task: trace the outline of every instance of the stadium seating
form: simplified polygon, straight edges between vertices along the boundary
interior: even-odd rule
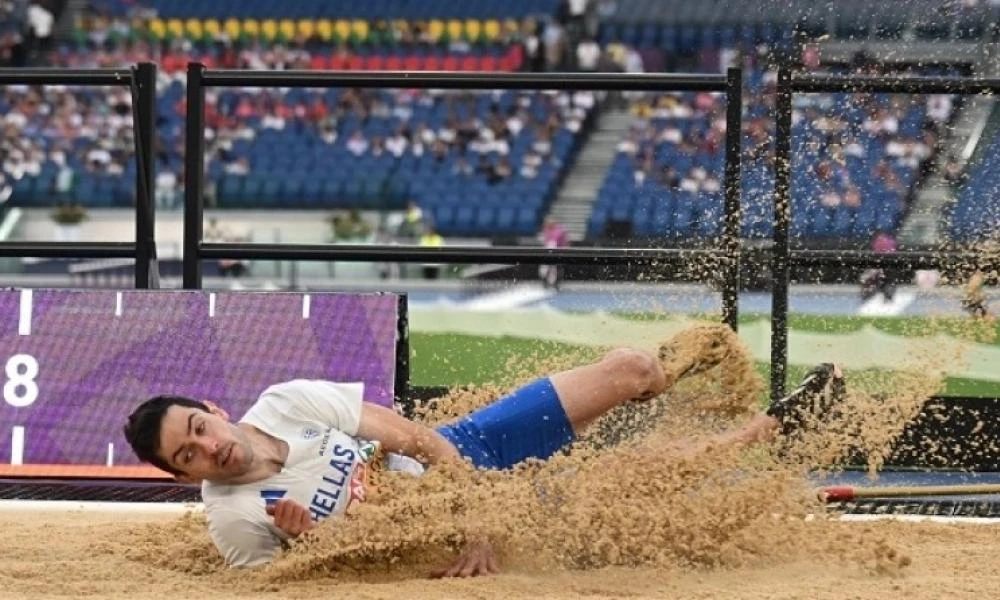
[[[899,128],[895,134],[866,131],[865,124],[871,114],[859,106],[857,96],[839,95],[810,95],[810,104],[797,103],[797,110],[808,117],[796,120],[792,140],[792,235],[797,237],[868,240],[878,231],[895,232],[899,227],[909,192],[918,179],[921,160],[897,156],[908,140],[918,145],[924,132],[926,113],[922,100],[891,109],[891,95],[873,95],[873,105],[888,113]],[[636,152],[619,151],[603,183],[588,224],[588,236],[601,237],[610,223],[628,224],[635,235],[680,238],[712,236],[720,233],[723,198],[724,148],[719,144],[699,149],[711,128],[710,117],[695,110],[695,94],[664,94],[651,101],[654,110],[658,101],[670,95],[673,103],[692,108],[689,115],[677,117],[648,117],[642,121],[649,127]],[[767,238],[773,235],[774,163],[765,156],[773,153],[773,122],[762,102],[764,92],[763,72],[750,73],[748,84],[752,99],[744,117],[745,130],[754,119],[768,123],[767,145],[754,151],[754,143],[745,133],[742,189],[743,215],[740,234],[746,238]],[[828,116],[843,123],[844,133],[827,133],[822,129]],[[650,153],[652,165],[642,167],[643,150]],[[666,166],[675,169],[670,177],[661,176]],[[886,147],[894,143],[891,157]]]
[[[220,90],[210,101],[207,185],[217,205],[227,208],[400,208],[415,199],[444,235],[530,235],[536,232],[583,138],[546,94],[479,93],[456,109],[452,100],[460,95],[381,91],[372,96],[380,102],[378,114],[341,107],[344,90],[291,90],[255,92]],[[364,3],[329,0],[304,0],[286,3],[275,0],[150,0],[157,15],[143,18],[144,29],[109,34],[103,60],[122,48],[116,37],[155,42],[164,78],[160,86],[158,172],[182,173],[184,94],[180,76],[190,58],[214,66],[223,62],[219,45],[210,43],[223,33],[257,57],[290,44],[298,53],[296,65],[317,69],[497,71],[523,68],[523,48],[513,41],[524,17],[555,13],[559,0],[489,0],[464,4],[439,0],[374,0]],[[846,96],[816,97],[813,105],[802,105],[793,134],[793,236],[817,238],[869,238],[875,230],[896,230],[920,170],[910,161],[885,160],[888,143],[919,137],[926,122],[922,105],[898,113],[898,136],[873,135],[862,128],[866,115]],[[721,143],[708,143],[720,113],[698,110],[687,116],[644,115],[649,131],[677,130],[681,138],[668,136],[640,144],[641,152],[619,152],[600,187],[588,227],[590,237],[601,236],[610,224],[628,224],[636,235],[677,238],[718,235],[723,205],[722,179],[724,159]],[[618,0],[616,13],[599,27],[601,42],[617,41],[665,54],[716,53],[720,49],[759,43],[779,45],[791,40],[792,22],[821,31],[832,26],[849,32],[851,18],[862,32],[892,30],[890,11],[858,5],[856,13],[822,19],[806,0],[794,0],[785,14],[774,1],[752,6],[728,0],[701,4],[676,0]],[[530,102],[531,123],[510,138],[506,158],[514,173],[497,181],[480,170],[480,153],[452,145],[437,159],[426,144],[421,155],[410,146],[400,157],[370,148],[376,138],[386,139],[406,120],[411,133],[423,125],[437,132],[457,109],[462,117],[487,118],[494,103],[504,117],[521,101]],[[78,136],[66,156],[76,175],[71,198],[87,206],[129,206],[133,203],[135,165],[129,153],[121,160],[121,175],[92,171],[84,158],[95,139]],[[764,148],[745,131],[741,233],[750,239],[772,235],[773,170]],[[49,206],[60,168],[46,160],[37,173],[15,179],[12,204]],[[763,71],[748,71],[745,125],[761,121],[773,133],[773,118],[762,99],[767,92]],[[856,149],[834,155],[820,121],[825,114],[845,120]],[[521,168],[537,139],[538,126],[555,120],[548,158],[526,176]],[[969,191],[955,208],[955,234],[971,234],[981,192]],[[62,48],[62,66],[92,66],[95,50],[82,43]],[[389,29],[419,25],[429,32],[434,44],[400,44]],[[101,102],[95,91],[72,91],[88,119]],[[45,121],[31,123],[44,150],[53,148]],[[114,14],[125,14],[137,4],[131,0],[105,0]],[[355,154],[346,145],[354,131],[360,133],[370,147]],[[677,94],[680,104],[693,107],[703,99],[697,94]],[[652,159],[643,177],[635,176],[646,148]],[[486,152],[486,171],[501,162],[501,152]],[[920,0],[905,15],[916,18],[930,5]],[[337,139],[324,139],[322,123],[332,122]],[[674,167],[674,181],[661,181],[664,166]],[[324,106],[324,117],[306,115],[313,105]],[[984,190],[993,181],[983,173],[976,180]],[[12,109],[0,93],[0,115]],[[827,184],[815,174],[830,171]],[[474,171],[460,172],[463,161]]]
[[[291,3],[280,0],[215,0],[208,2],[201,0],[145,0],[138,3],[156,10],[161,18],[206,18],[225,19],[236,14],[243,18],[262,19],[336,18],[368,20],[381,18],[424,19],[429,17],[463,19],[490,19],[521,18],[533,14],[551,14],[555,12],[559,0],[478,0],[474,2],[455,2],[451,0],[370,0],[363,2],[348,0],[297,0]],[[126,14],[137,2],[130,0],[101,0],[95,4],[102,4],[114,14]]]
[[[948,232],[950,238],[961,241],[977,241],[989,238],[995,238],[1000,227],[1000,201],[996,192],[1000,187],[1000,136],[996,136],[987,145],[980,162],[971,169],[965,183],[958,191],[954,205],[949,208],[948,215],[949,219]]]
[[[833,2],[815,2],[811,0],[764,0],[750,3],[739,0],[716,0],[712,2],[691,2],[687,0],[616,0],[616,11],[602,24],[601,35],[604,42],[619,41],[638,47],[657,46],[677,51],[694,50],[705,44],[720,47],[734,40],[762,39],[775,43],[789,35],[794,27],[812,36],[830,35],[841,39],[862,38],[899,39],[905,35],[921,39],[980,39],[989,32],[989,25],[997,10],[988,3],[943,3],[937,0],[912,0],[905,2],[870,2],[866,0],[837,0]]]

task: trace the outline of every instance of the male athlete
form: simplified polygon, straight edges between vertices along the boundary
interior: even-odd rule
[[[268,387],[237,424],[230,423],[227,415],[213,404],[176,396],[160,396],[147,400],[130,415],[123,431],[137,456],[188,483],[201,482],[210,535],[230,567],[250,567],[268,563],[287,542],[309,530],[325,517],[342,514],[352,502],[365,500],[365,479],[374,459],[384,468],[418,474],[446,461],[468,460],[481,469],[507,469],[529,458],[546,459],[576,439],[594,420],[625,401],[653,399],[684,377],[718,366],[739,342],[733,330],[721,325],[704,325],[684,330],[662,345],[658,357],[633,349],[614,349],[597,362],[542,378],[452,423],[432,428],[405,418],[388,408],[363,401],[363,384],[297,379]],[[836,366],[825,364],[812,369],[800,387],[741,427],[712,438],[715,444],[746,444],[770,440],[780,431],[792,431],[806,412],[825,411],[843,395],[843,378]],[[454,562],[435,572],[434,576],[473,576],[499,572],[495,557],[488,542],[470,543]]]

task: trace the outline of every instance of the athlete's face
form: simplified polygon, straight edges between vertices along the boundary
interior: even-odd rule
[[[160,434],[159,456],[184,475],[177,476],[180,481],[195,483],[202,480],[223,481],[248,473],[252,463],[253,449],[246,432],[229,422],[225,414],[214,407],[208,412],[195,408],[174,405],[169,407],[162,420]]]

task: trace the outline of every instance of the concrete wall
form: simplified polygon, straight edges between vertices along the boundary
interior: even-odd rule
[[[235,235],[242,236],[255,242],[322,243],[330,241],[329,211],[206,211],[206,225],[209,217],[218,217],[219,223]],[[135,213],[129,209],[90,210],[88,219],[80,224],[74,241],[133,241],[135,237]],[[21,224],[12,239],[27,241],[49,241],[66,239],[58,227],[49,217],[49,211],[45,209],[30,209],[25,211]],[[161,256],[165,258],[179,256],[183,238],[182,212],[161,212],[156,215],[155,237]]]

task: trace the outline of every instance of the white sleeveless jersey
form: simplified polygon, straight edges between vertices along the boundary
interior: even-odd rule
[[[279,473],[258,482],[237,485],[203,482],[202,493],[211,537],[229,566],[256,566],[269,562],[288,538],[265,511],[267,505],[283,498],[291,499],[308,508],[314,521],[342,513],[354,502],[364,501],[366,464],[376,452],[377,445],[355,438],[360,421],[364,384],[299,379],[275,385],[266,389],[241,420],[287,443],[289,452],[283,468]],[[423,465],[403,455],[388,454],[384,468],[420,475],[423,471]]]

